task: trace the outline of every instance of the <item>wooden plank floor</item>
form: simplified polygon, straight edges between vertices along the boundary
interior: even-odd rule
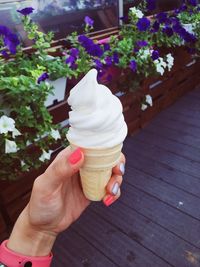
[[[171,107],[159,114],[148,126],[132,137],[128,137],[124,145],[124,152],[127,158],[126,172],[122,189],[122,195],[119,201],[109,208],[104,207],[102,203],[93,203],[75,224],[59,236],[54,247],[54,254],[53,267],[110,267],[117,266],[124,267],[128,266],[143,267],[200,267],[200,89],[196,89],[183,97]]]

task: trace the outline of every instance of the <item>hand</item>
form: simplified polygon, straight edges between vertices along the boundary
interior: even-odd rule
[[[70,226],[81,214],[89,204],[91,202],[85,198],[81,186],[78,171],[83,164],[84,160],[84,156],[80,148],[73,151],[68,147],[61,152],[43,174],[36,179],[34,183],[30,201],[19,217],[15,225],[8,243],[8,248],[9,248],[24,255],[33,256],[44,256],[49,254],[58,233],[62,232]],[[119,188],[122,182],[123,168],[119,168],[124,166],[125,160],[124,156],[122,155],[119,165],[113,168],[113,174],[107,186],[107,194],[104,198],[104,202],[106,205],[110,205],[120,197],[120,190]]]

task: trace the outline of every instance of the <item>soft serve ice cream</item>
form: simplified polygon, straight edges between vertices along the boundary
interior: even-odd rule
[[[71,91],[68,100],[68,102],[72,110],[69,114],[69,120],[70,126],[67,137],[70,142],[84,148],[110,148],[123,142],[127,134],[127,126],[124,120],[122,106],[120,100],[114,95],[111,92],[106,86],[102,85],[97,82],[97,71],[92,68],[86,75]]]

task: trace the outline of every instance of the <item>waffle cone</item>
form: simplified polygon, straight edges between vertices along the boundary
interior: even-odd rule
[[[84,155],[84,165],[80,170],[80,174],[83,191],[87,199],[94,201],[101,201],[106,193],[106,186],[112,174],[112,169],[119,161],[122,147],[122,143],[118,145],[111,148],[104,149],[86,148],[82,148]],[[69,145],[74,148],[78,146],[71,144]]]

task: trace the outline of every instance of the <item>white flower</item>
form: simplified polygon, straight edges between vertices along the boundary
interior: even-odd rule
[[[164,62],[163,58],[160,57],[159,59],[154,61],[154,63],[156,67],[156,71],[162,75],[162,77],[165,71],[166,66],[167,68],[167,64],[168,63]]]
[[[21,135],[21,133],[15,128],[12,133],[12,137],[14,138],[19,135]]]
[[[131,7],[133,8],[130,8],[130,11],[134,14],[135,14],[137,18],[142,18],[144,16],[143,12],[135,7]]]
[[[5,153],[13,153],[17,152],[18,148],[17,149],[17,144],[13,141],[11,141],[7,139],[5,141]]]
[[[145,60],[146,59],[151,55],[151,53],[150,49],[140,49],[139,54],[140,58]]]
[[[43,149],[43,154],[40,156],[39,160],[43,162],[46,160],[50,160],[52,152],[54,151],[50,150],[47,152],[44,150]]]
[[[145,104],[142,104],[141,109],[143,111],[144,111],[149,107]]]
[[[150,95],[146,95],[146,103],[150,105],[152,108],[153,104],[153,101],[151,96]]]
[[[26,146],[28,146],[32,144],[28,139],[26,142]]]
[[[21,167],[25,166],[25,163],[22,159],[21,162]]]
[[[2,115],[4,116],[1,116],[0,121],[0,134],[6,134],[10,131],[12,132],[15,128],[15,121],[11,118],[6,116],[6,115]]]
[[[61,139],[61,138],[60,134],[58,130],[51,129],[51,133],[50,134],[52,137],[53,138],[56,140]]]
[[[171,54],[170,52],[167,56],[168,70],[170,71],[172,68],[174,64],[174,58]]]

